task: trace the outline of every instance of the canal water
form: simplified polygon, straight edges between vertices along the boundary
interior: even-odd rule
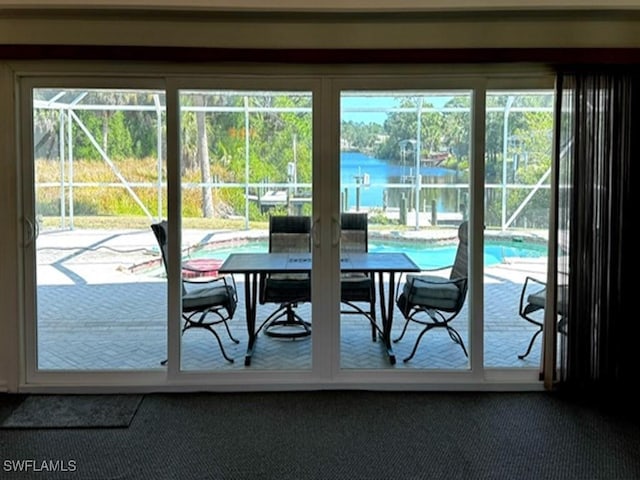
[[[403,193],[411,201],[413,194],[415,165],[404,165],[391,163],[359,152],[341,152],[341,190],[343,197],[343,204],[347,210],[356,206],[358,196],[357,191],[359,187],[359,206],[364,207],[381,208],[385,206],[390,207],[399,207],[401,197]],[[422,185],[436,183],[441,184],[460,183],[457,171],[439,167],[421,166],[419,173],[422,177]],[[439,190],[431,194],[436,200],[437,210],[441,212],[457,210],[459,198],[454,190]],[[388,188],[385,184],[407,184],[407,187]],[[368,177],[368,185],[362,185],[365,177]]]

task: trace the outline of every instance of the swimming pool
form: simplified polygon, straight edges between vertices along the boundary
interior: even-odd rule
[[[438,268],[453,264],[456,251],[456,245],[427,245],[418,242],[386,241],[375,240],[369,243],[369,252],[403,252],[410,256],[422,269]],[[503,263],[511,258],[542,258],[547,256],[547,245],[504,240],[500,242],[490,241],[485,242],[484,257],[484,265],[489,266]],[[216,246],[212,244],[191,253],[190,258],[218,258],[224,260],[230,253],[255,253],[268,251],[268,242],[264,240],[254,240],[243,242]]]

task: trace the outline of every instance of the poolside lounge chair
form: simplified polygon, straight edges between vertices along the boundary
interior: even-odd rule
[[[311,323],[301,317],[295,310],[300,303],[311,302],[311,281],[309,273],[272,273],[260,275],[259,300],[260,304],[274,303],[279,305],[263,322],[257,331],[264,329],[265,335],[281,338],[297,338],[309,336],[311,332]],[[281,215],[269,217],[269,253],[309,253],[311,249],[311,220],[309,216],[298,216]]]
[[[376,314],[375,305],[376,299],[374,273],[347,272],[341,274],[341,302],[346,307],[341,310],[341,314],[362,314],[371,322],[372,341],[376,341],[378,328],[376,322]],[[343,212],[341,216],[341,237],[340,242],[341,252],[368,252],[368,213],[359,213]],[[365,305],[364,309],[361,305]]]
[[[198,280],[182,277],[182,317],[184,321],[182,333],[191,328],[203,328],[212,333],[218,342],[223,357],[230,362],[234,361],[225,351],[220,337],[213,326],[223,324],[230,339],[235,343],[240,343],[232,335],[227,322],[232,319],[235,312],[238,300],[235,281],[232,276],[218,276],[207,281]],[[168,237],[166,220],[150,225],[160,247],[163,264],[167,272],[167,245]]]
[[[413,357],[424,334],[433,328],[444,328],[454,342],[460,345],[464,353],[468,358],[468,354],[461,336],[450,324],[455,317],[459,314],[465,302],[468,282],[467,276],[468,268],[468,229],[467,222],[463,221],[458,228],[458,245],[453,266],[423,271],[429,273],[408,274],[403,288],[399,290],[396,303],[400,311],[406,320],[400,336],[393,341],[399,342],[406,333],[409,323],[414,322],[424,326],[417,338],[412,351],[403,361],[407,362]],[[449,278],[433,275],[432,271],[450,269]]]

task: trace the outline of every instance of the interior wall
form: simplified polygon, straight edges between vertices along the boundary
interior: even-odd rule
[[[299,49],[409,49],[544,48],[640,48],[640,15],[632,12],[517,14],[422,14],[360,16],[312,15],[237,15],[226,13],[209,13],[151,14],[147,12],[114,12],[11,10],[0,9],[0,228],[3,233],[0,237],[0,384],[0,390],[16,391],[19,383],[20,343],[19,329],[21,280],[19,262],[21,236],[20,232],[18,146],[16,140],[14,71],[20,71],[20,55],[13,50],[11,58],[3,57],[3,48],[21,45],[126,46]]]
[[[162,13],[109,11],[100,13],[83,11],[73,12],[4,11],[0,8],[0,45],[33,44],[200,47],[221,48],[243,48],[402,49],[471,48],[631,48],[640,47],[640,12],[591,12],[537,13],[533,12],[517,13],[432,14],[426,13],[386,15],[289,14],[256,14],[234,15],[226,13]]]

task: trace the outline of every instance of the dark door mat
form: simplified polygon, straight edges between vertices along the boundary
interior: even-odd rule
[[[129,426],[142,400],[142,395],[119,395],[29,395],[2,423],[2,428],[112,428],[117,427],[124,428]]]

